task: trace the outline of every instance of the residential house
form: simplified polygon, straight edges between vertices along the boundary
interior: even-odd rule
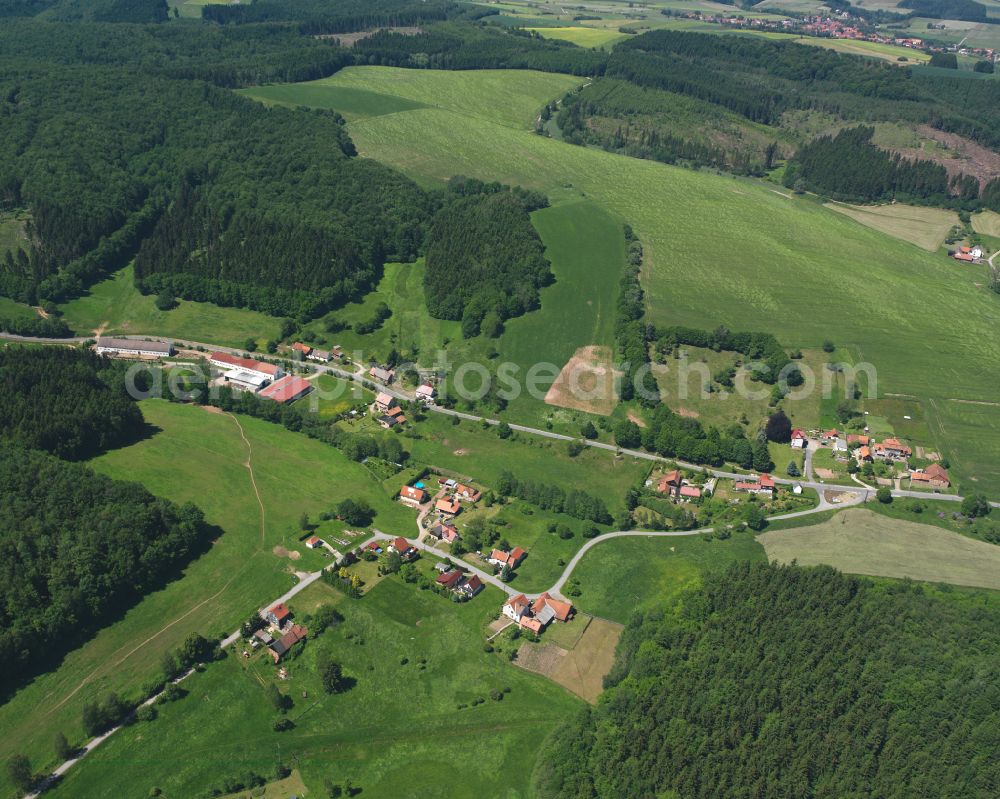
[[[573,615],[574,609],[571,603],[554,598],[548,592],[544,592],[535,601],[532,607],[532,611],[536,618],[541,618],[541,614],[547,611],[551,611],[553,619],[563,622],[567,622]]]
[[[296,342],[292,344],[291,349],[295,352],[299,353],[304,357],[308,357],[312,353],[313,349],[312,347],[306,344],[300,342]]]
[[[492,564],[500,567],[507,566],[511,569],[516,569],[527,555],[527,552],[520,547],[515,547],[508,552],[497,549],[493,549],[487,560]]]
[[[478,501],[482,496],[481,492],[473,487],[460,484],[455,484],[454,493],[456,498],[474,503]]]
[[[462,581],[463,577],[462,573],[456,569],[451,570],[440,574],[436,577],[435,581],[437,585],[442,586],[450,590],[456,589]]]
[[[308,633],[308,629],[297,624],[293,624],[287,632],[279,639],[273,642],[269,647],[269,651],[275,663],[278,663],[285,654],[297,643],[307,637]]]
[[[333,357],[329,351],[317,349],[313,349],[307,356],[308,359],[323,363],[327,363],[331,361]]]
[[[759,495],[762,494],[773,495],[776,488],[775,480],[770,474],[764,473],[757,479],[753,479],[745,481],[736,481],[734,488],[738,491],[743,491]]]
[[[383,414],[387,412],[389,408],[394,406],[395,402],[394,398],[386,392],[380,392],[376,397],[374,404],[374,408],[378,413]]]
[[[400,419],[403,417],[392,416],[385,414],[378,417],[377,422],[384,429],[391,429],[401,424]]]
[[[808,444],[808,438],[803,430],[797,428],[792,431],[791,438],[791,447],[797,449],[805,449]]]
[[[915,471],[910,473],[911,487],[919,487],[924,486],[932,488],[945,488],[950,486],[950,479],[947,471],[939,463],[933,463],[925,469],[921,471]]]
[[[453,543],[460,538],[457,528],[450,524],[442,522],[431,527],[427,532],[432,536],[447,543]]]
[[[543,593],[533,604],[522,594],[508,598],[502,607],[502,614],[526,629],[538,634],[553,620],[567,621],[573,615],[573,606],[569,603],[556,599],[547,593]]]
[[[429,403],[433,401],[435,394],[435,388],[429,384],[423,384],[417,388],[415,394],[417,400],[427,403]]]
[[[400,556],[401,560],[408,562],[414,560],[418,554],[418,550],[406,539],[402,537],[396,537],[393,541],[391,546]]]
[[[876,458],[887,460],[905,460],[913,454],[911,448],[894,438],[888,438],[881,442],[874,444],[873,451]]]
[[[847,435],[847,442],[849,446],[855,444],[863,446],[869,446],[871,443],[871,439],[869,435],[852,434]]]
[[[502,614],[511,620],[519,623],[522,617],[526,614],[530,614],[530,604],[528,599],[523,593],[507,599],[502,607]]]
[[[457,500],[453,498],[442,498],[437,501],[435,508],[442,515],[450,518],[458,515],[462,511],[461,503]]]
[[[483,590],[484,586],[478,575],[472,575],[466,579],[458,588],[458,592],[465,595],[470,599]]]
[[[684,485],[678,488],[677,497],[678,501],[690,501],[701,498],[702,494],[701,488],[689,485]]]
[[[844,438],[839,437],[833,440],[833,448],[834,452],[848,452],[848,444]]]
[[[427,501],[427,491],[411,486],[404,486],[400,489],[399,496],[399,501],[412,507],[416,507]]]
[[[324,544],[323,540],[316,536],[312,536],[307,539],[306,544],[307,548],[314,549],[321,548]]]
[[[272,400],[281,404],[291,403],[312,391],[313,387],[310,382],[300,377],[292,375],[287,375],[277,380],[270,385],[260,390],[259,396]]]
[[[834,441],[839,437],[839,433],[837,429],[830,430],[821,432],[821,439],[825,441]]]
[[[384,369],[378,366],[374,366],[369,369],[369,374],[372,379],[376,381],[387,385],[392,383],[395,374],[393,370],[389,369]]]
[[[871,447],[865,445],[855,449],[855,458],[859,464],[872,461],[873,459]]]
[[[99,354],[104,354],[118,356],[161,357],[168,357],[174,355],[174,348],[172,342],[164,342],[142,341],[137,339],[102,337],[98,337],[95,346],[95,351]]]
[[[674,493],[682,484],[682,477],[679,470],[673,470],[661,477],[657,484],[657,491],[661,493]]]
[[[291,619],[291,613],[284,603],[278,603],[267,610],[266,619],[269,623],[279,628],[283,627],[287,621]]]

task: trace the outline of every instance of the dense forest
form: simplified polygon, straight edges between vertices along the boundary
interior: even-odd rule
[[[10,347],[0,349],[0,438],[29,448],[42,450],[70,460],[84,459],[129,442],[143,433],[144,421],[138,406],[127,394],[123,367],[88,350],[57,347]]]
[[[996,603],[961,597],[942,599],[906,582],[880,586],[829,569],[742,563],[706,579],[703,587],[686,593],[673,607],[637,615],[624,631],[602,701],[551,735],[534,777],[541,799],[567,799],[669,796],[686,798],[777,799],[953,797],[994,798],[1000,779],[997,718],[1000,714],[1000,610]]]
[[[988,11],[985,5],[969,0],[901,0],[898,7],[912,10],[914,16],[939,19],[960,20],[974,22],[988,22]]]
[[[973,207],[978,206],[979,182],[975,177],[960,175],[950,180],[944,167],[929,160],[910,160],[881,149],[871,143],[875,128],[862,126],[839,131],[836,135],[818,137],[800,149],[786,167],[784,185],[801,190],[809,190],[835,199],[870,202],[896,200],[903,202],[946,204],[953,195],[959,202],[966,201]]]
[[[4,652],[5,690],[35,670],[51,664],[112,616],[167,580],[215,535],[194,505],[178,506],[153,496],[137,484],[118,482],[45,454],[0,444],[0,648]]]
[[[504,321],[539,307],[539,289],[552,281],[552,275],[543,245],[531,222],[529,211],[547,204],[547,200],[532,193],[507,190],[471,190],[469,180],[454,184],[458,198],[448,201],[435,218],[428,234],[424,288],[427,307],[433,317],[462,321],[463,336],[472,338],[482,332],[491,337],[499,337]]]

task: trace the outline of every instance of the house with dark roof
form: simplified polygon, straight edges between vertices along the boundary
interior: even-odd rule
[[[450,590],[457,588],[462,581],[463,577],[462,573],[456,569],[452,569],[438,575],[435,580],[436,584]]]
[[[445,522],[441,522],[432,526],[427,532],[432,536],[448,543],[453,543],[461,537],[458,532],[458,529],[454,526]]]

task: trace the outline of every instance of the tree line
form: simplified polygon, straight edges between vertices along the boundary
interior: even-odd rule
[[[564,513],[572,517],[601,524],[611,524],[612,517],[602,499],[576,489],[566,492],[558,486],[545,484],[527,480],[519,480],[510,470],[503,470],[498,478],[495,487],[497,493],[502,496],[518,498],[544,509],[559,513]]]
[[[645,313],[644,295],[639,278],[643,257],[642,244],[629,224],[624,224],[623,233],[627,250],[624,272],[619,284],[619,293],[616,305],[615,334],[617,353],[622,362],[623,376],[621,381],[620,398],[623,402],[635,398],[637,388],[642,388],[639,392],[639,403],[652,408],[658,403],[659,387],[650,367],[649,346],[647,339],[647,327],[643,320]]]
[[[823,567],[813,568],[744,562],[705,577],[704,587],[687,592],[671,606],[636,614],[622,635],[603,702],[585,710],[551,736],[536,773],[536,786],[542,799],[642,796],[782,798],[954,796],[982,799],[995,795],[1000,765],[994,756],[995,717],[1000,710],[1000,611],[995,602],[956,598],[901,581],[882,586]]]

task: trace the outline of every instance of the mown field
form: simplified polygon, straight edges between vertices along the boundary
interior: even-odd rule
[[[154,296],[144,296],[134,287],[132,269],[130,265],[109,278],[94,285],[86,295],[59,306],[68,325],[81,335],[91,335],[99,331],[105,334],[154,334],[241,348],[248,339],[254,339],[261,348],[268,339],[277,338],[280,328],[278,319],[258,312],[235,308],[227,308],[208,303],[179,301],[176,307],[166,312],[156,309]]]
[[[441,94],[436,107],[356,120],[349,128],[361,151],[428,181],[460,172],[546,190],[557,202],[584,196],[616,217],[630,221],[646,246],[647,261],[643,276],[651,321],[709,327],[724,324],[733,329],[763,329],[775,333],[786,346],[816,347],[828,337],[877,367],[879,392],[910,393],[922,399],[946,394],[964,399],[992,401],[994,389],[987,364],[1000,364],[1000,342],[991,334],[997,299],[977,287],[984,277],[976,269],[957,272],[949,261],[862,226],[806,198],[796,198],[760,182],[681,169],[568,145],[510,127],[510,111],[494,111],[495,122],[480,111],[470,116],[460,99]],[[371,67],[353,69],[329,82],[384,91],[393,71]],[[417,71],[392,91],[409,99],[423,99],[442,79],[439,72]],[[454,78],[467,89],[477,85],[475,73]],[[520,79],[513,72],[499,105]],[[488,81],[481,82],[479,101],[488,90]],[[425,77],[428,87],[416,86]]]
[[[367,798],[500,796],[515,799],[528,796],[532,766],[547,733],[583,703],[564,689],[539,676],[519,670],[500,654],[483,652],[485,626],[501,602],[500,590],[489,588],[469,603],[458,605],[393,577],[380,582],[362,600],[348,600],[321,583],[310,587],[291,603],[292,612],[324,602],[335,602],[345,622],[307,643],[300,656],[289,661],[290,680],[280,681],[269,658],[259,654],[249,662],[234,654],[184,683],[188,696],[160,709],[159,719],[123,730],[71,771],[51,797],[146,796],[156,786],[167,796],[196,796],[224,778],[248,769],[270,775],[279,759],[297,767],[311,796],[322,796],[324,778],[343,785],[349,779]],[[330,651],[354,686],[332,697],[324,692],[314,670],[318,651]],[[288,715],[295,728],[279,733],[271,728],[278,715],[265,695],[265,685],[274,682],[294,700]],[[500,701],[490,700],[490,691],[508,689]]]
[[[984,211],[974,215],[972,218],[973,229],[979,233],[995,237],[1000,238],[1000,214],[990,211]]]
[[[566,27],[548,27],[526,28],[526,30],[533,31],[544,37],[569,41],[581,47],[596,48],[606,48],[628,37],[628,34],[623,34],[614,29],[602,28],[594,28],[582,26],[568,26]]]
[[[233,630],[251,611],[295,585],[294,569],[315,570],[327,561],[299,544],[298,519],[304,511],[315,517],[346,496],[364,497],[380,511],[375,523],[387,529],[410,530],[413,515],[393,501],[363,466],[349,461],[333,448],[268,423],[245,417],[239,418],[253,451],[254,474],[263,506],[263,521],[245,463],[249,451],[233,418],[201,409],[154,400],[142,403],[143,412],[152,429],[148,438],[127,448],[107,453],[90,463],[96,470],[118,479],[138,481],[154,493],[179,502],[192,501],[204,510],[207,519],[224,531],[212,548],[188,567],[183,578],[150,595],[83,646],[69,654],[58,669],[39,677],[0,708],[0,760],[17,751],[27,754],[38,769],[55,764],[52,742],[56,731],[63,731],[71,742],[82,743],[81,707],[111,689],[130,696],[159,672],[161,656],[193,632],[218,636]],[[299,561],[272,553],[276,546],[303,553]],[[6,770],[0,776],[0,796],[8,790]]]
[[[947,235],[954,226],[959,224],[958,216],[955,212],[943,209],[895,204],[879,206],[861,206],[838,203],[828,203],[827,207],[850,218],[867,227],[873,228],[893,237],[913,244],[929,252],[935,252],[942,246]]]
[[[820,524],[785,530],[767,532],[758,537],[769,559],[787,563],[795,560],[801,565],[827,564],[849,573],[947,583],[964,586],[1000,589],[1000,547],[973,539],[929,525],[886,517],[864,509],[849,509]]]
[[[706,569],[725,569],[732,562],[742,560],[764,560],[764,549],[747,533],[740,533],[727,540],[706,539],[701,535],[678,537],[622,537],[598,544],[586,554],[573,572],[573,576],[580,586],[581,594],[572,601],[585,612],[625,624],[635,611],[664,606],[685,589],[697,587]]]

